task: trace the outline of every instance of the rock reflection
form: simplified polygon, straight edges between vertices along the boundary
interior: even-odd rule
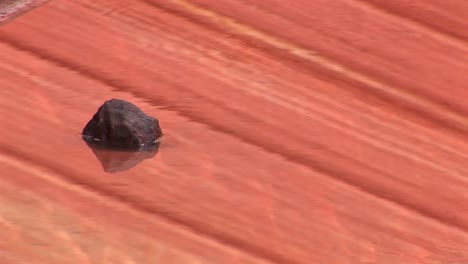
[[[133,151],[118,149],[112,149],[103,147],[99,145],[86,142],[99,161],[100,161],[105,172],[111,173],[115,173],[125,171],[130,169],[134,167],[144,160],[149,159],[155,157],[159,149],[160,143],[154,144],[137,151]]]

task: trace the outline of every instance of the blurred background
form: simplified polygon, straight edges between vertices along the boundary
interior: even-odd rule
[[[468,108],[466,104],[468,61],[468,2],[460,0],[437,1],[375,0],[222,0],[73,0],[0,0],[0,264],[44,263],[177,263],[308,264],[312,263],[455,264],[468,263]],[[102,104],[112,98],[127,100],[158,119],[165,136],[158,150],[150,153],[97,150],[89,147],[81,138],[82,129]]]

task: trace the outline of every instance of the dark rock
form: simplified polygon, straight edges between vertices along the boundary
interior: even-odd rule
[[[103,147],[92,143],[88,143],[88,145],[91,149],[94,154],[100,162],[105,172],[111,173],[115,173],[125,171],[130,169],[134,167],[144,160],[149,159],[155,157],[158,151],[160,143],[145,148],[140,151],[134,151],[112,150]]]
[[[138,150],[145,146],[152,145],[160,141],[163,135],[162,130],[160,129],[158,120],[153,117],[147,115],[133,104],[123,100],[116,99],[112,99],[105,102],[99,109],[83,130],[83,139],[88,142],[105,147],[117,149],[127,149]]]

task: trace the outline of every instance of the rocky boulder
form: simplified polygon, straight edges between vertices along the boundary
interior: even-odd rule
[[[119,149],[129,149],[138,150],[159,143],[163,135],[157,119],[146,114],[132,103],[118,99],[112,99],[105,102],[98,110],[93,117],[87,124],[83,130],[82,134],[85,141],[105,147]]]

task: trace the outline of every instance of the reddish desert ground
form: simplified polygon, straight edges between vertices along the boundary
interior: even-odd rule
[[[468,2],[460,0],[292,0],[222,0],[54,0],[46,3],[39,1],[14,9],[4,0],[0,6],[3,15],[0,36],[0,264],[110,263],[221,264],[468,264],[468,103]],[[157,153],[131,155],[91,149],[81,138],[81,130],[104,101],[113,98],[126,99],[160,120],[165,137]]]

